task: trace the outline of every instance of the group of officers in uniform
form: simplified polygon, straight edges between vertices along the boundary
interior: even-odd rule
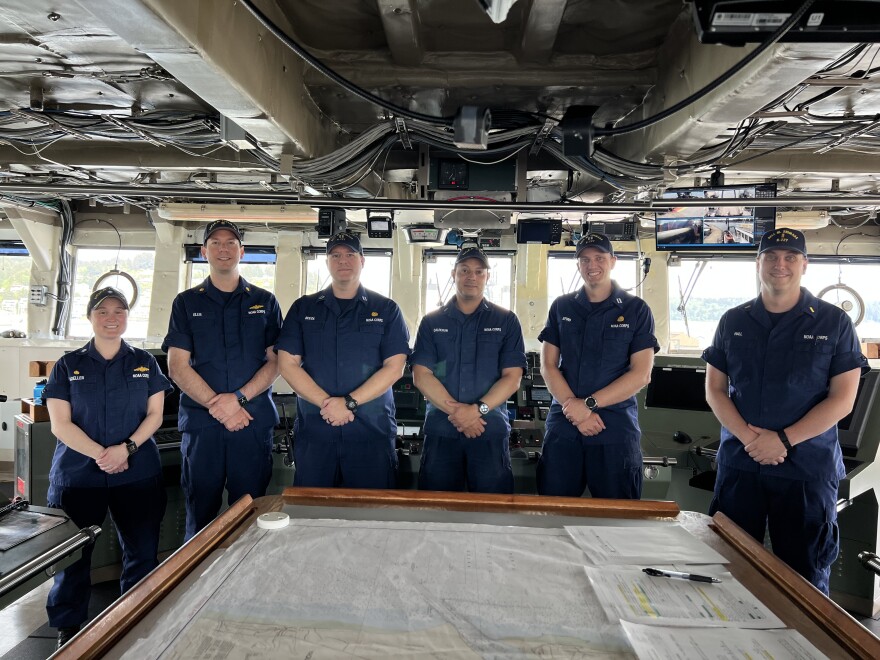
[[[284,318],[273,294],[247,282],[238,272],[244,250],[240,228],[223,219],[207,225],[202,252],[211,269],[206,281],[176,296],[164,344],[171,378],[181,391],[179,414],[187,540],[211,521],[221,509],[224,488],[230,503],[245,495],[265,495],[271,476],[273,430],[279,420],[270,391],[280,372],[299,397],[294,433],[295,486],[395,488],[397,468],[395,409],[392,388],[409,362],[415,384],[427,400],[419,488],[513,493],[507,401],[518,389],[526,366],[523,334],[516,314],[484,299],[491,268],[487,254],[476,246],[460,250],[452,274],[456,295],[421,320],[413,350],[400,307],[392,300],[364,288],[359,280],[366,261],[358,235],[343,230],[330,238],[326,249],[331,285],[295,301]],[[836,492],[843,471],[835,424],[851,410],[865,361],[849,317],[799,287],[807,262],[805,237],[795,230],[778,229],[762,237],[757,262],[760,296],[726,313],[704,358],[707,363],[707,401],[723,426],[713,510],[724,511],[761,542],[768,527],[774,552],[827,594],[830,566],[837,554]],[[122,292],[107,287],[92,294],[87,311],[95,335],[88,345],[59,359],[44,391],[58,445],[53,462],[49,500],[81,525],[101,524],[109,507],[123,547],[123,592],[154,568],[165,498],[154,434],[162,419],[162,400],[170,385],[151,355],[122,341],[129,306]],[[646,302],[622,290],[610,277],[617,260],[608,237],[588,233],[577,242],[575,255],[583,286],[554,300],[542,333],[541,371],[552,397],[537,476],[538,494],[614,498],[640,498],[643,477],[636,395],[649,381],[657,344],[652,313]],[[48,601],[50,625],[59,628],[59,646],[76,633],[88,613],[90,550],[58,575]]]

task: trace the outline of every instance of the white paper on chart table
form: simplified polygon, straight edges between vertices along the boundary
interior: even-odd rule
[[[588,562],[595,565],[618,564],[653,566],[658,563],[685,562],[691,564],[728,564],[728,560],[708,545],[691,534],[683,527],[675,522],[659,526],[614,527],[610,526],[565,526],[573,541],[586,553]]]
[[[708,583],[649,576],[636,567],[583,567],[609,620],[625,620],[647,624],[689,626],[711,626],[753,628],[784,628],[785,624],[742,585],[728,574],[721,583]]]
[[[711,658],[715,660],[741,660],[745,658],[761,658],[767,660],[795,659],[800,660],[818,660],[826,657],[798,632],[792,629],[770,630],[755,630],[722,628],[667,628],[622,621],[622,626],[638,658],[645,660],[684,660],[694,658]]]

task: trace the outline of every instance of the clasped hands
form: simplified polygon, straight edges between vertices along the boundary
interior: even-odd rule
[[[605,429],[604,422],[598,414],[587,407],[583,399],[576,397],[571,397],[562,403],[562,411],[568,421],[572,423],[582,435],[589,436],[595,436]]]
[[[787,455],[787,451],[783,445],[776,431],[762,428],[748,424],[748,428],[757,435],[752,441],[745,445],[745,449],[751,458],[762,465],[777,465],[783,463]]]
[[[447,400],[446,403],[450,411],[448,418],[458,432],[462,433],[468,438],[476,438],[482,434],[486,426],[486,421],[480,413],[477,404],[466,404],[458,402],[454,400]]]
[[[128,469],[128,458],[129,454],[126,445],[123,443],[105,447],[95,460],[99,468],[108,474],[117,474],[123,472]]]
[[[207,403],[208,412],[215,419],[223,424],[228,431],[238,431],[248,426],[253,417],[239,404],[238,399],[234,393],[222,393],[214,396]]]
[[[327,424],[334,426],[342,426],[354,421],[354,413],[347,408],[345,402],[345,397],[327,397],[322,401],[320,414]]]

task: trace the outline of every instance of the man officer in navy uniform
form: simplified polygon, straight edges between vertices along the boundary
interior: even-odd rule
[[[542,342],[541,371],[553,399],[546,423],[543,453],[538,465],[537,482],[539,494],[581,497],[586,486],[594,498],[640,499],[642,483],[642,461],[636,395],[650,380],[654,353],[659,350],[651,311],[644,301],[623,291],[610,277],[617,260],[609,239],[602,234],[590,233],[578,240],[575,256],[584,285],[575,292],[558,297],[551,305],[547,322],[538,339]]]
[[[411,361],[414,383],[428,401],[424,431],[425,438],[419,476],[419,489],[433,490],[513,493],[513,482],[508,439],[511,430],[505,402],[518,389],[526,363],[521,325],[513,312],[485,300],[484,295],[490,268],[486,253],[476,246],[459,251],[452,274],[457,294],[439,309],[425,316],[420,324]]]
[[[401,377],[409,351],[409,334],[400,310],[395,302],[362,286],[360,277],[365,261],[359,237],[347,230],[331,236],[327,244],[327,261],[332,283],[325,290],[298,298],[287,313],[276,345],[282,374],[298,396],[294,441],[295,485],[319,487],[396,488],[397,460],[395,445],[397,432],[396,411],[391,387]]]
[[[272,461],[272,432],[279,419],[271,395],[271,386],[278,375],[277,359],[273,347],[281,326],[280,308],[273,294],[249,283],[239,273],[239,263],[244,254],[241,232],[235,224],[225,220],[217,220],[207,225],[201,253],[210,266],[210,275],[200,285],[178,294],[173,303],[169,329],[162,348],[167,351],[170,376],[180,389],[179,428],[182,432],[182,482],[187,510],[186,539],[190,538],[217,516],[225,487],[230,505],[246,493],[255,498],[264,495],[271,477]]]
[[[868,369],[853,326],[845,312],[817,298],[799,285],[807,266],[806,238],[800,231],[781,227],[762,236],[756,261],[761,290],[758,298],[727,311],[720,320],[712,345],[704,351],[707,402],[722,425],[717,476],[710,514],[721,510],[762,544],[768,527],[774,553],[825,594],[829,592],[830,568],[839,551],[836,505],[839,479],[845,475],[835,424],[852,411],[861,372]]]

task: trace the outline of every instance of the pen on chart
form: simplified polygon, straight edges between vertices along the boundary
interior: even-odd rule
[[[711,583],[721,583],[720,579],[709,576],[701,575],[697,574],[651,568],[644,568],[643,572],[653,577],[661,577],[681,579],[700,582]]]

